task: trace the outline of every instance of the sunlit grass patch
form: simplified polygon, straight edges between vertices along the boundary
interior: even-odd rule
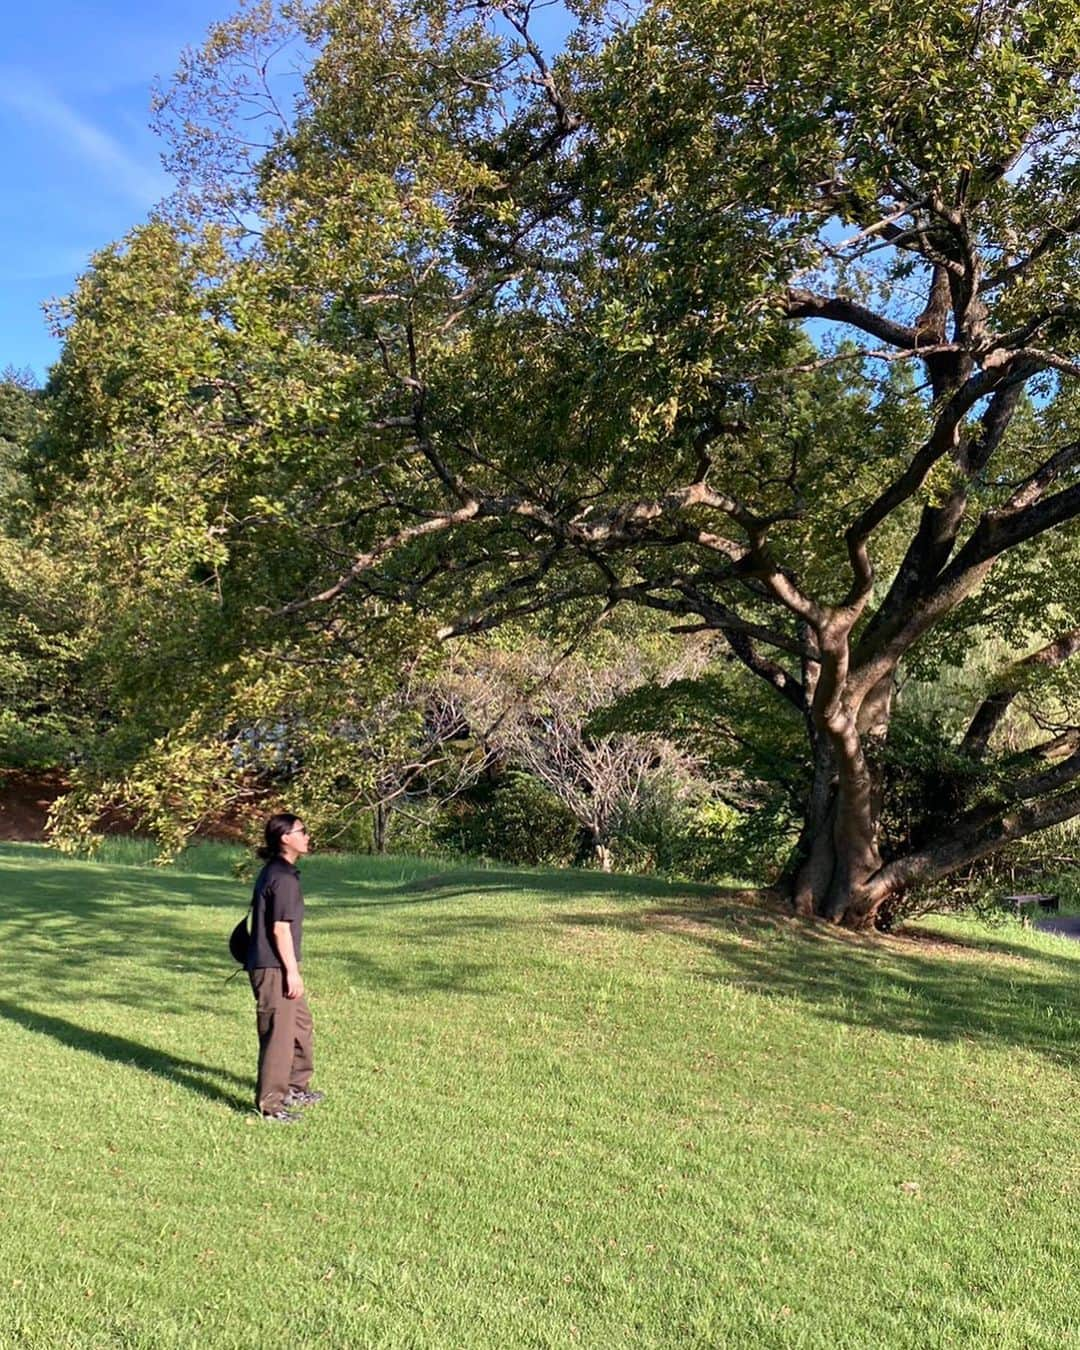
[[[43,849],[2,848],[0,1047],[17,1074],[0,1113],[0,1212],[6,1253],[0,1295],[0,1345],[61,1346],[727,1346],[1061,1346],[1080,1341],[1074,1265],[1080,947],[1010,925],[990,933],[954,920],[925,926],[932,938],[851,939],[792,920],[777,906],[724,888],[402,859],[312,858],[303,870],[310,905],[304,952],[317,1030],[318,1083],[330,1097],[292,1131],[263,1126],[249,1109],[255,1038],[249,989],[231,974],[224,938],[248,901],[230,850],[193,851],[178,871],[122,862],[70,863]]]

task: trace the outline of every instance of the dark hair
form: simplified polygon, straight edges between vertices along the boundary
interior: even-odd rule
[[[265,837],[265,845],[256,850],[258,857],[267,861],[280,856],[282,837],[291,831],[301,818],[291,813],[283,812],[274,815],[267,820],[264,831]]]

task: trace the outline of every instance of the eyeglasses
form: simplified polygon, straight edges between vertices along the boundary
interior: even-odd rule
[[[300,825],[296,825],[282,837],[288,837],[289,835],[296,834],[308,835],[306,828]]]

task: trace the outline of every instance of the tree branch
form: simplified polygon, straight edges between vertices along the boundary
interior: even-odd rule
[[[983,280],[979,287],[980,295],[1002,286],[1008,286],[1023,275],[1050,251],[1068,241],[1080,228],[1080,214],[1076,214],[1062,226],[1052,226],[1024,258],[999,270]]]
[[[800,288],[790,288],[783,299],[784,311],[789,318],[819,318],[847,324],[899,348],[917,348],[920,332],[915,328],[897,323],[853,301],[839,297],[822,296]]]
[[[886,895],[918,883],[924,883],[941,877],[956,869],[997,851],[1009,843],[1080,815],[1080,786],[1069,791],[1007,811],[992,819],[951,825],[948,835],[913,853],[887,863],[868,883],[874,891]]]
[[[805,689],[793,675],[778,664],[760,655],[748,635],[744,632],[725,628],[720,630],[735,656],[753,673],[771,686],[802,715],[807,715],[808,707]]]
[[[967,505],[967,484],[957,489],[940,505],[924,507],[920,523],[886,595],[868,625],[852,658],[855,667],[868,658],[883,631],[896,626],[901,617],[918,597],[927,593],[951,554],[964,519]],[[981,434],[965,449],[959,446],[959,457],[969,479],[982,470],[998,447],[1012,420],[1022,392],[1023,379],[1013,378],[1004,382],[995,392],[981,420]]]
[[[1007,512],[1016,512],[1033,505],[1041,499],[1046,489],[1056,481],[1062,474],[1080,461],[1080,441],[1075,441],[1059,449],[1018,486],[1003,508]]]
[[[941,577],[941,589],[955,586],[967,571],[995,558],[1007,550],[1076,517],[1080,512],[1080,482],[1048,498],[1040,499],[1021,509],[1007,507],[984,515],[970,538]]]
[[[958,451],[959,433],[964,417],[979,400],[995,391],[1007,377],[1007,373],[1001,366],[984,369],[970,378],[949,400],[939,416],[931,435],[912,459],[905,471],[887,487],[847,530],[850,548],[852,541],[865,540],[884,519],[919,490],[933,466],[946,454]]]
[[[975,760],[980,760],[985,756],[990,740],[1014,700],[1037,671],[1055,668],[1080,651],[1080,627],[1076,627],[1015,664],[998,681],[999,688],[985,699],[976,712],[959,747],[960,752]]]

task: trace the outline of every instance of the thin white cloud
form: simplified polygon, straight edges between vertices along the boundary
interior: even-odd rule
[[[95,246],[88,245],[84,247],[60,248],[31,255],[6,266],[0,263],[0,284],[28,284],[47,281],[69,282],[72,277],[86,268]]]
[[[171,190],[171,182],[161,169],[141,162],[116,139],[81,115],[50,90],[21,76],[0,70],[0,103],[15,111],[31,126],[53,134],[61,144],[101,177],[105,185],[141,207],[150,207]]]

